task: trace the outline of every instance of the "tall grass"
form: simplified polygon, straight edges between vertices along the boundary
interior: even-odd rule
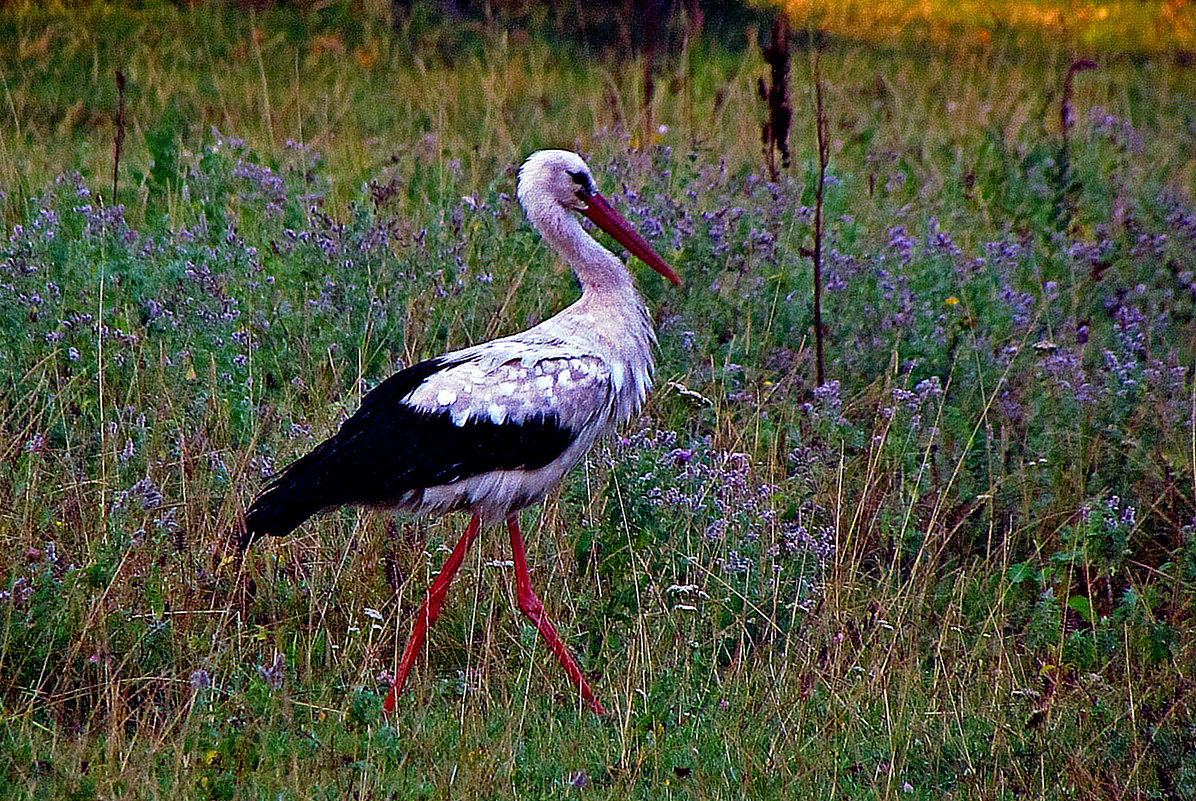
[[[68,16],[29,11],[4,16],[0,175],[5,220],[0,301],[0,789],[6,797],[400,798],[1191,797],[1196,787],[1190,681],[1196,549],[1196,393],[1193,388],[1196,219],[1191,70],[1169,55],[1132,57],[1014,31],[980,42],[828,40],[820,60],[831,145],[825,190],[826,385],[814,388],[809,264],[817,159],[809,52],[795,55],[793,168],[770,183],[759,154],[758,56],[693,37],[670,60],[649,111],[657,132],[643,142],[642,68],[499,22],[451,24],[417,12],[399,33],[280,12],[255,16],[94,6]],[[640,272],[661,333],[660,378],[643,418],[593,456],[543,507],[524,513],[536,585],[612,714],[601,722],[582,710],[514,605],[503,539],[484,536],[463,572],[395,720],[380,717],[385,681],[424,590],[465,521],[416,521],[351,510],[329,514],[237,561],[228,540],[263,477],[329,434],[368,388],[405,363],[543,320],[577,294],[573,280],[534,236],[513,199],[514,165],[542,145],[585,151],[605,191],[687,278],[681,291]],[[1076,76],[1066,170],[1060,166],[1059,91],[1076,54],[1093,58],[1098,69]],[[128,77],[127,130],[117,197],[109,192],[117,68]]]

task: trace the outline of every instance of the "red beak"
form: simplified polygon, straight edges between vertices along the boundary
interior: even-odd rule
[[[663,259],[656,253],[642,236],[632,228],[628,221],[617,212],[600,193],[595,192],[586,197],[586,207],[581,212],[626,248],[635,256],[676,285],[681,285],[681,279]]]

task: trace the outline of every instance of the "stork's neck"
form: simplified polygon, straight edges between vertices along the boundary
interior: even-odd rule
[[[583,293],[635,293],[634,282],[625,265],[612,253],[603,246],[584,229],[576,216],[554,201],[530,205],[526,210],[530,221],[545,239],[575,271],[583,287]]]

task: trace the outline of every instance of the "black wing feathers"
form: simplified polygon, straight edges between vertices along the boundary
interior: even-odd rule
[[[394,505],[410,490],[434,486],[495,470],[536,469],[546,466],[562,454],[576,438],[577,432],[561,424],[556,415],[536,415],[517,423],[494,424],[490,419],[471,418],[462,426],[454,425],[449,411],[423,412],[402,401],[429,376],[463,362],[433,359],[415,365],[387,379],[363,398],[360,408],[335,434],[278,474],[250,507],[246,516],[246,544],[266,534],[286,535],[318,510],[349,504]]]

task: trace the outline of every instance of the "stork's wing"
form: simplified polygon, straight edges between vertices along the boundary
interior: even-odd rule
[[[502,352],[482,352],[478,358],[465,360],[448,369],[430,375],[410,392],[404,402],[425,412],[447,412],[458,427],[476,419],[488,420],[497,425],[520,424],[531,417],[554,418],[563,426],[579,432],[591,424],[594,418],[607,412],[612,398],[612,372],[605,361],[593,355],[576,355],[544,347],[537,358],[520,357],[504,358]]]
[[[265,534],[287,534],[319,510],[349,504],[396,506],[408,492],[496,470],[538,469],[554,461],[575,441],[581,431],[610,413],[611,376],[604,362],[594,356],[555,356],[530,362],[522,358],[498,364],[466,351],[417,364],[387,379],[364,397],[360,408],[335,435],[283,470],[253,503],[246,515],[246,544]]]

